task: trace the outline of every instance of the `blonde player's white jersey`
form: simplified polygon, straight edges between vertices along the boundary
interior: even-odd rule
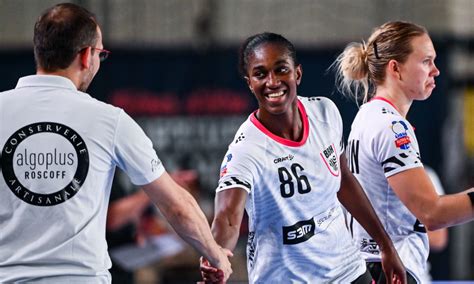
[[[386,231],[390,236],[406,268],[418,281],[425,272],[429,248],[428,240],[425,228],[400,200],[388,183],[387,178],[397,173],[410,169],[423,166],[420,159],[419,147],[413,128],[407,120],[401,116],[395,107],[387,100],[376,98],[362,106],[353,122],[347,149],[349,167],[364,189]],[[367,233],[355,220],[351,219],[351,227],[356,241],[366,261],[381,261],[379,248]]]
[[[339,159],[343,151],[342,136],[342,121],[336,106],[327,98],[305,98],[299,97],[298,106],[303,119],[304,133],[302,140],[298,142],[287,140],[272,134],[257,120],[254,113],[242,124],[228,150],[221,167],[221,176],[217,191],[233,188],[242,188],[248,192],[246,208],[249,218],[249,232],[247,248],[247,264],[250,283],[319,283],[336,282],[349,283],[365,272],[365,264],[353,242],[344,222],[344,217],[336,194],[339,190],[341,177]]]

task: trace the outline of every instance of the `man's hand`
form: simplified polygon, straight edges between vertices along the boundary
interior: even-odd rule
[[[205,281],[200,283],[224,283],[224,275],[223,271],[214,267],[210,265],[209,261],[207,260],[203,257],[201,257],[200,260],[200,270],[202,278]]]
[[[224,266],[224,267],[219,268],[212,266],[208,260],[201,256],[200,261],[200,270],[204,283],[220,284],[226,282],[230,276],[232,270],[230,266],[230,263],[227,258],[226,265],[228,262],[228,268]],[[233,255],[231,251],[227,249],[222,248],[227,257],[232,257]],[[221,264],[217,265],[221,267]]]

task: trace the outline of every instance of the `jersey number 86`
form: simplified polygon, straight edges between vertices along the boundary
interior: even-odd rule
[[[295,185],[294,180],[296,180],[296,185],[298,193],[303,194],[311,192],[311,187],[309,183],[308,178],[304,175],[300,173],[305,169],[297,163],[295,163],[290,166],[290,171],[285,167],[278,168],[278,172],[280,183],[280,188],[281,196],[285,198],[292,197],[295,193]]]

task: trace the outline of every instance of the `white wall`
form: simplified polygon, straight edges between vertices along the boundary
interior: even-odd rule
[[[366,38],[374,27],[386,21],[399,19],[413,21],[427,27],[432,34],[467,37],[474,37],[474,0],[357,0],[294,0],[167,0],[81,0],[76,2],[92,10],[97,16],[103,28],[106,43],[115,45],[148,47],[165,46],[184,46],[214,43],[224,46],[241,42],[246,36],[263,31],[273,31],[283,34],[300,46],[321,46],[345,43],[349,41]],[[0,48],[25,47],[31,46],[33,25],[39,15],[45,8],[62,1],[42,0],[0,0]],[[200,30],[197,23],[209,23]]]

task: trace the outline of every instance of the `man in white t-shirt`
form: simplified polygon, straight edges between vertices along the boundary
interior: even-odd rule
[[[105,238],[105,222],[112,180],[116,165],[124,170],[134,184],[141,186],[171,224],[178,234],[223,271],[226,280],[232,271],[227,256],[231,253],[219,247],[212,237],[206,218],[191,195],[172,180],[165,170],[150,141],[142,130],[123,110],[99,101],[84,93],[109,52],[103,49],[101,31],[93,14],[75,4],[58,4],[44,12],[35,25],[34,36],[34,46],[37,74],[21,78],[15,89],[0,93],[0,148],[1,152],[0,203],[0,282],[57,283],[73,282],[107,283],[111,281],[108,271],[111,265]]]

